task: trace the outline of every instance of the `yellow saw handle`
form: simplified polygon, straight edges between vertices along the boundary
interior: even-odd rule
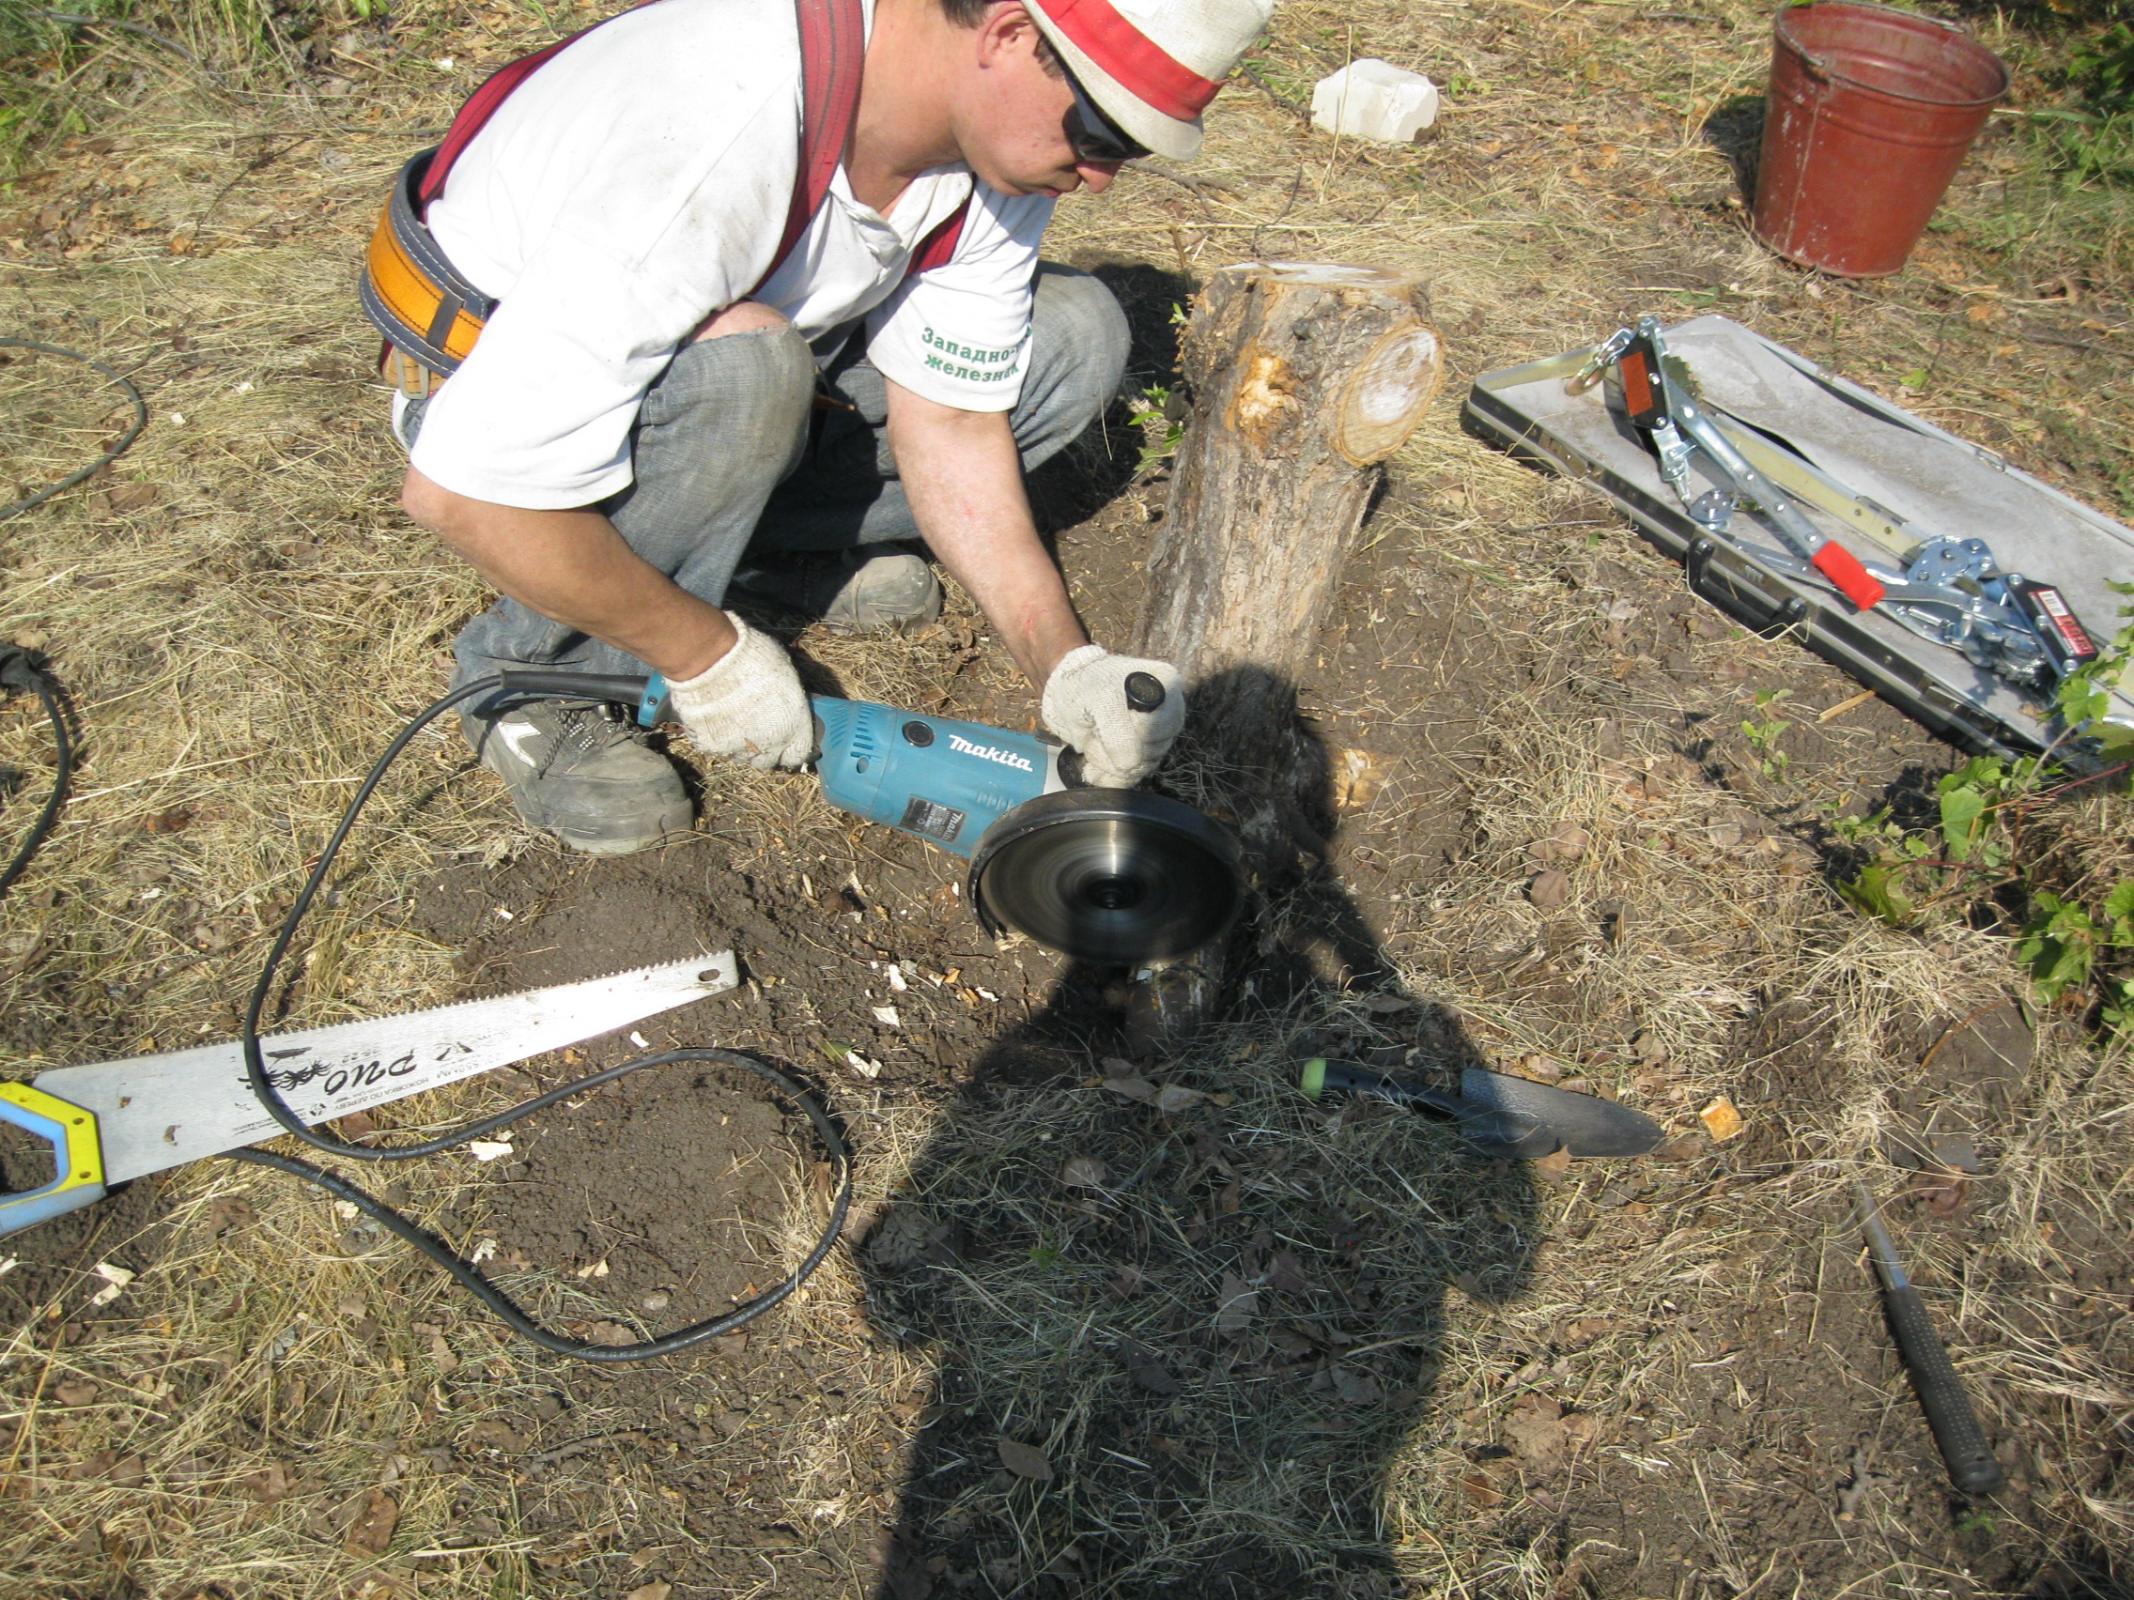
[[[0,1196],[0,1237],[99,1201],[106,1193],[100,1138],[94,1113],[22,1082],[0,1083],[0,1120],[44,1141],[50,1148],[56,1176],[39,1188]]]

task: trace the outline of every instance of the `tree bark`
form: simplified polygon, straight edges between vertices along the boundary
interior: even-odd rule
[[[1168,512],[1148,562],[1146,598],[1133,638],[1134,652],[1175,662],[1189,684],[1189,724],[1182,746],[1201,802],[1235,820],[1246,850],[1248,875],[1263,888],[1295,874],[1299,852],[1319,853],[1331,814],[1326,752],[1299,727],[1296,684],[1336,603],[1342,568],[1356,545],[1385,461],[1408,439],[1443,382],[1443,352],[1421,283],[1396,273],[1339,265],[1250,263],[1218,272],[1197,298],[1185,338],[1182,368],[1195,405],[1174,465]],[[1222,983],[1223,953],[1211,950],[1187,965],[1146,976],[1129,1008],[1130,1032],[1145,1043],[1174,1038],[1204,1017]]]
[[[1191,684],[1194,743],[1216,757],[1247,756],[1261,769],[1279,752],[1294,753],[1296,681],[1333,609],[1343,565],[1353,551],[1385,461],[1407,439],[1443,383],[1443,353],[1421,284],[1392,272],[1336,265],[1253,263],[1219,271],[1198,298],[1186,334],[1183,363],[1195,410],[1176,459],[1167,514],[1149,560],[1147,594],[1133,640],[1137,653],[1170,659]]]

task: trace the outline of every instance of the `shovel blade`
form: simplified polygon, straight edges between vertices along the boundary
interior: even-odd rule
[[[1532,1125],[1539,1134],[1550,1135],[1575,1158],[1641,1156],[1656,1148],[1665,1136],[1663,1127],[1641,1114],[1614,1102],[1468,1066],[1461,1073],[1461,1100]]]

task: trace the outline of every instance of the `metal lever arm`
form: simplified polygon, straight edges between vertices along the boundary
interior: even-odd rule
[[[1868,569],[1842,546],[1824,536],[1796,505],[1749,462],[1695,398],[1679,389],[1666,370],[1666,356],[1659,322],[1649,316],[1639,322],[1637,342],[1625,358],[1649,358],[1660,410],[1710,460],[1730,491],[1757,504],[1787,547],[1818,570],[1860,610],[1869,610],[1882,601],[1886,592],[1885,580]]]

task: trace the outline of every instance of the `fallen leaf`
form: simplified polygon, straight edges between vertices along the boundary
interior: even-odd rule
[[[1235,1272],[1225,1271],[1223,1278],[1219,1303],[1214,1322],[1217,1332],[1234,1335],[1241,1333],[1250,1326],[1257,1313],[1257,1291]]]
[[[1489,1509],[1500,1505],[1506,1497],[1504,1485],[1516,1471],[1509,1458],[1500,1457],[1490,1460],[1462,1479],[1462,1488],[1471,1505],[1479,1509]]]
[[[1346,1405],[1368,1405],[1383,1399],[1383,1390],[1376,1377],[1369,1373],[1347,1365],[1336,1365],[1332,1372],[1332,1381],[1336,1393]]]
[[[1573,1349],[1583,1348],[1610,1331],[1614,1325],[1612,1319],[1606,1317],[1577,1318],[1567,1325],[1564,1332],[1564,1339],[1567,1346]]]
[[[1388,1015],[1412,1009],[1417,1003],[1415,999],[1401,994],[1381,991],[1372,993],[1364,997],[1363,1004],[1365,1009],[1373,1014]]]
[[[1051,1481],[1054,1475],[1052,1465],[1044,1450],[1003,1435],[997,1440],[997,1451],[1003,1466],[1016,1476],[1042,1483]]]
[[[92,1401],[101,1390],[95,1382],[84,1379],[68,1379],[53,1386],[53,1394],[61,1404],[69,1406],[85,1405]]]
[[[1566,1074],[1562,1063],[1551,1057],[1538,1053],[1529,1053],[1520,1057],[1517,1063],[1518,1074],[1534,1082],[1545,1084],[1556,1084],[1561,1082]]]
[[[1156,1355],[1145,1347],[1127,1341],[1120,1347],[1131,1378],[1137,1387],[1149,1393],[1166,1397],[1178,1394],[1183,1387],[1180,1381]]]
[[[1265,1275],[1267,1286],[1281,1293],[1294,1296],[1308,1293],[1312,1285],[1303,1272],[1300,1259],[1293,1250],[1284,1249],[1276,1252],[1268,1263]]]
[[[244,1486],[256,1501],[264,1505],[274,1504],[286,1498],[294,1488],[294,1478],[288,1468],[280,1463],[271,1463],[267,1467],[243,1480]]]
[[[1560,1147],[1548,1154],[1529,1161],[1528,1166],[1539,1178],[1551,1183],[1561,1183],[1568,1176],[1572,1160],[1571,1154],[1568,1149]]]
[[[401,1512],[397,1502],[382,1489],[374,1488],[366,1493],[349,1525],[344,1542],[345,1553],[357,1556],[382,1556],[387,1552]]]
[[[1103,1081],[1103,1089],[1134,1102],[1154,1106],[1158,1101],[1158,1090],[1148,1079],[1137,1075],[1107,1076]]]
[[[1568,1459],[1570,1440],[1563,1424],[1560,1404],[1544,1396],[1528,1393],[1516,1402],[1504,1425],[1504,1438],[1509,1447],[1539,1475],[1551,1475],[1563,1467]]]
[[[1108,1168],[1102,1160],[1089,1156],[1076,1156],[1068,1159],[1063,1165],[1060,1172],[1060,1182],[1069,1187],[1102,1188],[1108,1175]]]
[[[663,1581],[655,1581],[641,1586],[627,1593],[624,1600],[667,1600],[672,1591],[672,1585]]]
[[[1158,1093],[1155,1103],[1158,1110],[1166,1115],[1175,1115],[1199,1105],[1208,1098],[1200,1091],[1177,1085],[1166,1085]]]
[[[1527,888],[1529,901],[1537,910],[1550,911],[1561,908],[1570,897],[1571,885],[1569,877],[1558,869],[1550,868],[1536,875]]]
[[[113,486],[104,497],[109,510],[120,512],[144,509],[161,502],[163,492],[154,484],[138,480],[134,480]]]
[[[1697,1114],[1706,1127],[1713,1142],[1723,1143],[1739,1135],[1745,1128],[1744,1118],[1729,1097],[1722,1095],[1716,1097]]]

